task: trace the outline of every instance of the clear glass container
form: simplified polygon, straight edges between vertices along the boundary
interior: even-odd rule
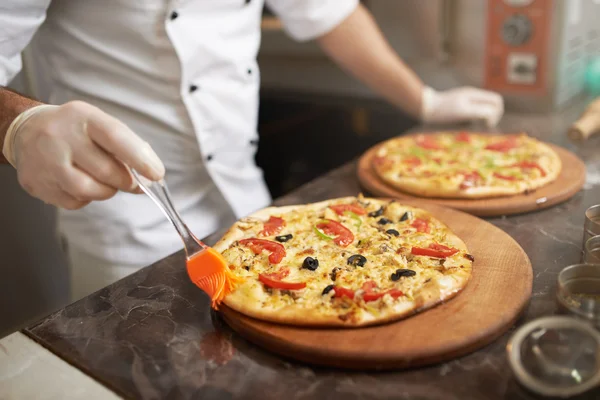
[[[530,390],[541,395],[566,398],[583,393],[600,385],[600,333],[593,328],[588,322],[568,316],[551,316],[537,319],[526,324],[519,329],[510,340],[507,346],[508,359],[517,380]]]
[[[585,242],[583,252],[583,261],[587,264],[600,264],[600,235],[596,235],[591,237]]]
[[[558,284],[557,299],[564,309],[578,317],[584,318],[596,326],[600,326],[600,265],[594,264],[575,264],[565,268],[558,274]]]
[[[585,213],[584,227],[582,247],[583,249],[588,239],[592,237],[600,234],[600,203],[599,205],[595,205],[588,208]]]

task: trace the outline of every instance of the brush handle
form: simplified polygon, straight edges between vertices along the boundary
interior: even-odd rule
[[[164,180],[155,181],[151,181],[140,175],[135,170],[131,169],[132,174],[145,194],[149,196],[173,225],[183,241],[187,258],[207,248],[203,243],[194,236],[182,219],[172,203],[168,188]]]

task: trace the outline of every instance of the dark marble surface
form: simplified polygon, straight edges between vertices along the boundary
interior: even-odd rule
[[[184,267],[183,255],[178,253],[59,311],[24,331],[32,338],[125,397],[152,399],[342,399],[433,399],[437,400],[480,399],[537,399],[520,387],[513,378],[505,356],[505,346],[514,328],[495,342],[472,354],[441,365],[413,370],[381,373],[361,373],[315,368],[279,358],[256,347],[230,331],[216,314],[209,312],[208,298],[188,281]],[[534,270],[532,301],[517,326],[531,319],[558,312],[555,301],[556,277],[560,269],[579,260],[584,212],[587,207],[600,202],[600,137],[578,147],[567,142],[565,134],[567,126],[582,112],[580,106],[556,115],[506,115],[499,129],[506,132],[524,130],[539,138],[561,145],[577,153],[586,163],[588,174],[585,188],[567,202],[546,210],[516,216],[488,219],[517,240],[530,257]],[[278,204],[302,203],[358,193],[360,188],[355,177],[355,163],[350,163],[278,200]],[[600,398],[599,390],[585,394],[582,398]],[[210,245],[218,234],[206,240]]]

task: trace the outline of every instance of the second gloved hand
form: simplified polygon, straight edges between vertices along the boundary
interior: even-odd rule
[[[497,125],[504,112],[504,105],[502,97],[497,93],[470,87],[463,87],[439,92],[429,87],[424,87],[422,99],[421,119],[427,123],[450,123],[483,120],[489,128]]]
[[[118,190],[138,192],[137,186],[124,164],[136,170],[148,179],[157,180],[163,177],[165,172],[164,166],[150,146],[120,121],[87,103],[75,101],[59,106],[41,105],[28,110],[18,116],[8,129],[3,148],[3,153],[8,161],[17,169],[19,183],[29,194],[55,206],[67,209],[78,209],[95,200],[104,200],[113,196]]]

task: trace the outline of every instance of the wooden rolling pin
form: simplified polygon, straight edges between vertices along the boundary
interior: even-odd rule
[[[584,141],[588,139],[593,135],[600,133],[600,96],[588,106],[582,115],[571,127],[568,132],[568,137],[574,141]]]

